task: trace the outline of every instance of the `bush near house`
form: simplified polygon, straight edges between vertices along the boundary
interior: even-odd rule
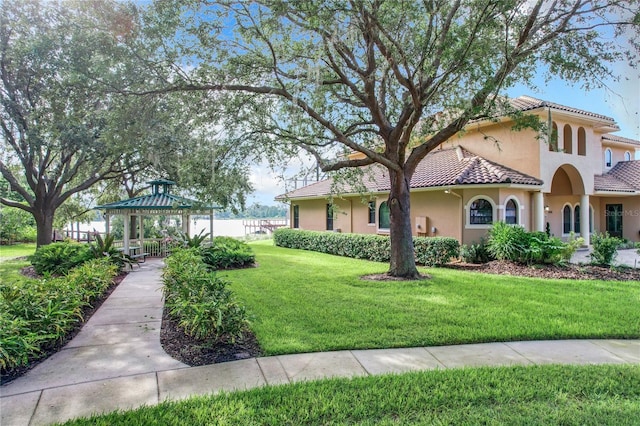
[[[217,341],[226,338],[233,340],[241,336],[248,326],[248,321],[245,307],[236,302],[231,292],[227,287],[228,283],[216,276],[215,272],[210,272],[203,260],[198,248],[178,248],[165,260],[166,266],[163,273],[165,305],[171,316],[177,320],[180,327],[189,335],[197,339]]]
[[[390,258],[390,240],[387,236],[356,234],[347,234],[328,232],[306,231],[282,228],[274,231],[274,241],[276,246],[314,251],[354,258],[382,262],[388,262]],[[455,238],[441,237],[413,237],[416,262],[426,266],[434,266],[448,263],[451,259],[458,256],[459,250],[459,243]]]
[[[604,266],[611,266],[617,255],[617,250],[622,243],[622,240],[616,237],[612,237],[606,232],[604,233],[596,233],[592,235],[591,242],[593,250],[590,257],[593,264]]]
[[[255,264],[255,254],[249,245],[242,241],[229,237],[215,237],[210,247],[201,248],[200,252],[203,260],[212,270],[231,269],[243,268]]]
[[[481,238],[479,243],[473,243],[469,245],[462,245],[460,249],[460,256],[463,261],[467,263],[480,264],[489,262],[496,259],[488,250],[487,241],[483,238]]]
[[[503,260],[526,264],[563,264],[568,262],[579,246],[583,244],[584,239],[571,237],[568,242],[563,242],[560,238],[551,237],[544,232],[527,232],[523,227],[510,225],[503,222],[496,222],[490,230],[486,248],[490,254],[498,260]]]
[[[69,331],[73,329],[82,318],[82,309],[92,303],[108,289],[117,273],[117,267],[106,258],[89,260],[81,266],[70,270],[65,277],[7,282],[0,283],[0,366],[3,370],[25,365],[38,356],[46,346],[62,340]]]

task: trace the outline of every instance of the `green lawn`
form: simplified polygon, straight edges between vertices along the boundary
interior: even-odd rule
[[[425,269],[432,279],[410,282],[376,282],[360,280],[361,275],[387,271],[387,264],[338,257],[319,253],[274,247],[269,241],[253,243],[258,267],[220,273],[232,282],[231,288],[252,316],[252,327],[264,351],[267,355],[346,349],[409,347],[497,341],[578,338],[640,338],[640,282],[620,282],[549,280],[480,274],[437,268]]]
[[[397,375],[348,379],[336,379],[257,389],[214,396],[196,397],[181,402],[168,402],[123,413],[116,413],[66,423],[70,425],[306,425],[352,424],[367,425],[442,424],[460,425],[464,424],[591,425],[637,425],[640,418],[640,366],[612,366],[547,366],[464,369],[421,372]]]
[[[36,249],[36,243],[18,243],[20,244],[8,245],[0,245],[0,261],[1,261],[18,257],[28,256],[34,253]]]

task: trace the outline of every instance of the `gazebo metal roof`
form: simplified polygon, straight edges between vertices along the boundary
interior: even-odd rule
[[[199,202],[175,195],[170,193],[170,187],[176,184],[174,181],[162,179],[146,182],[152,185],[152,194],[140,196],[107,204],[96,206],[95,209],[106,210],[106,214],[122,214],[125,209],[132,213],[161,214],[181,214],[185,211],[189,211],[196,214],[207,214],[213,209],[219,209],[220,207],[203,205]]]

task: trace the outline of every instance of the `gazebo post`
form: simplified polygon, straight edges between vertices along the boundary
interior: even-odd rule
[[[143,223],[144,217],[141,213],[138,216],[138,231],[140,236],[139,240],[140,244],[140,252],[138,253],[145,253],[144,244],[144,227]]]
[[[185,235],[190,236],[189,217],[188,213],[185,213],[185,211],[183,211],[181,217],[182,215],[182,230]]]
[[[130,223],[130,212],[126,210],[124,217],[124,234],[123,249],[125,254],[129,256],[129,247],[130,229],[129,231]]]
[[[105,215],[105,237],[110,234],[110,216],[107,212]]]
[[[213,236],[214,220],[214,209],[212,209],[211,208],[209,217],[210,221],[209,226],[210,224],[209,235],[210,233],[209,237],[211,244],[212,245],[213,245],[213,241],[214,235]]]

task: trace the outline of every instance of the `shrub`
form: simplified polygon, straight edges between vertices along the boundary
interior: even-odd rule
[[[0,284],[0,366],[4,369],[25,365],[40,354],[44,346],[60,340],[82,320],[82,309],[90,304],[110,286],[118,268],[105,259],[93,259],[70,271],[66,276],[39,280],[28,280],[20,283]]]
[[[97,259],[104,257],[120,269],[125,265],[131,265],[133,261],[130,256],[129,256],[122,251],[115,247],[114,243],[115,237],[113,234],[106,235],[104,239],[102,237],[99,233],[95,232],[95,242],[90,243],[89,245],[92,256]]]
[[[413,239],[416,261],[418,263],[427,266],[433,266],[442,265],[450,262],[452,258],[457,258],[459,255],[459,243],[456,239],[444,237],[434,237],[430,238],[426,237],[418,237]]]
[[[465,245],[461,246],[460,251],[460,256],[464,262],[477,264],[486,263],[495,259],[488,249],[486,241],[484,238],[481,238],[479,243],[474,243],[470,245]]]
[[[590,257],[593,264],[604,266],[611,266],[617,255],[617,250],[622,242],[619,238],[610,236],[607,232],[603,233],[594,233],[591,240],[593,250]]]
[[[277,246],[321,252],[336,255],[381,262],[389,262],[391,250],[389,237],[376,235],[336,233],[329,232],[304,231],[292,229],[281,228],[274,232],[274,242]],[[428,266],[440,265],[449,262],[451,258],[458,256],[459,244],[456,239],[444,237],[417,237],[413,239],[415,251],[416,262]]]
[[[29,260],[38,274],[46,274],[63,275],[73,268],[80,265],[93,257],[89,245],[70,242],[58,242],[39,247],[34,254],[28,257]]]
[[[249,245],[243,242],[230,237],[216,237],[210,247],[204,248],[200,251],[204,262],[213,270],[241,268],[255,263],[255,255]]]
[[[214,272],[208,271],[208,267],[203,261],[199,250],[195,248],[175,250],[166,260],[166,267],[163,272],[165,304],[171,316],[177,319],[179,326],[189,335],[200,340],[210,339],[217,340],[225,338],[234,339],[241,336],[248,325],[246,309],[235,301],[231,292],[227,287],[227,282],[217,277]]]
[[[529,241],[527,233],[522,227],[518,226],[509,225],[501,221],[495,223],[490,230],[487,244],[487,248],[490,254],[498,260],[507,260],[517,262],[521,262],[524,256],[523,255]]]
[[[581,238],[575,239],[571,237],[569,243],[565,243],[559,238],[550,236],[545,232],[528,232],[519,226],[509,225],[503,222],[497,222],[491,228],[487,245],[488,252],[499,260],[506,260],[518,263],[529,264],[542,264],[546,263],[557,264],[562,264],[567,262],[578,247],[585,241]]]

